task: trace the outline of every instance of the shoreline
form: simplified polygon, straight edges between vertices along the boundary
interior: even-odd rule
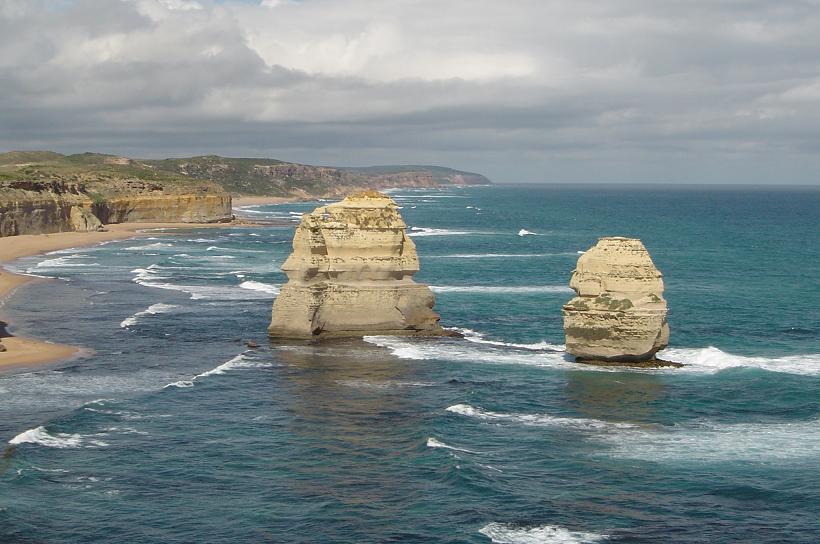
[[[232,197],[233,208],[244,206],[259,205],[278,204],[298,202],[312,200],[304,198],[292,196],[286,197],[258,196],[244,196],[240,197]]]
[[[18,289],[34,281],[50,281],[45,279],[13,273],[4,268],[5,265],[20,258],[42,254],[57,250],[92,246],[104,242],[151,235],[153,229],[225,228],[233,223],[121,223],[105,225],[107,231],[73,232],[13,236],[0,238],[0,320],[7,321],[3,309],[6,301],[16,293]],[[0,373],[7,373],[11,371],[22,371],[79,357],[89,353],[89,349],[83,347],[53,343],[30,337],[11,336],[4,332],[4,326],[0,326],[0,342],[7,350],[0,353]]]

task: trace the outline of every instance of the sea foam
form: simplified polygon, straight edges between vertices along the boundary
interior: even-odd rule
[[[448,329],[461,333],[465,340],[476,343],[501,347],[507,347],[537,351],[549,350],[548,351],[564,352],[567,347],[562,344],[555,344],[544,341],[526,344],[520,343],[513,343],[491,340],[487,340],[484,334],[470,329],[453,327]]]
[[[488,234],[490,233],[485,233],[473,231],[466,231],[446,229],[421,227],[410,227],[408,235],[415,237],[444,236],[467,235],[473,235]]]
[[[439,448],[462,452],[467,453],[472,453],[474,454],[479,452],[471,450],[452,446],[440,441],[433,437],[429,437],[426,443],[427,447],[432,448]]]
[[[493,542],[499,544],[593,544],[607,540],[607,535],[570,530],[556,525],[546,525],[529,528],[493,522],[483,527],[478,531],[489,538]]]
[[[251,280],[243,281],[239,286],[240,288],[262,292],[270,294],[275,295],[279,294],[279,289],[277,286]]]
[[[587,430],[598,430],[638,428],[633,424],[609,422],[594,419],[553,416],[545,414],[502,413],[483,410],[466,404],[456,404],[445,409],[449,412],[464,416],[487,421],[504,421],[532,426],[563,427]]]
[[[720,423],[712,421],[694,421],[656,430],[635,429],[597,437],[610,448],[601,450],[600,454],[618,458],[643,460],[652,462],[689,463],[715,462],[786,463],[815,462],[820,448],[820,420],[815,420],[784,423]]]
[[[127,328],[136,325],[139,321],[141,317],[165,313],[169,313],[180,306],[162,303],[158,303],[148,307],[147,309],[136,313],[120,322],[120,328]]]
[[[59,448],[100,447],[108,446],[106,442],[93,438],[78,434],[62,433],[49,433],[43,425],[38,427],[24,431],[10,440],[9,444],[15,445],[26,444],[35,444],[47,447]]]
[[[816,353],[812,354],[792,355],[777,357],[747,356],[737,355],[725,352],[715,347],[711,346],[706,348],[669,348],[658,353],[659,358],[682,363],[687,365],[677,371],[704,372],[713,373],[732,368],[755,368],[768,371],[811,376],[820,376],[820,354]]]

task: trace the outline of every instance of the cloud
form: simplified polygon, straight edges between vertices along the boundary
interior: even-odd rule
[[[575,1],[405,0],[396,3],[373,0],[240,1],[192,0],[3,0],[0,11],[0,149],[46,148],[64,151],[98,150],[146,156],[212,153],[271,156],[323,164],[407,163],[434,162],[483,172],[500,181],[817,182],[820,100],[820,11],[815,1],[657,2],[649,0]]]

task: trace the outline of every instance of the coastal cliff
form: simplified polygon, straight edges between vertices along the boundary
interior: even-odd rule
[[[396,187],[438,187],[442,185],[474,185],[491,184],[487,178],[479,174],[435,166],[380,166],[356,168],[347,168],[307,165],[270,159],[248,158],[228,158],[210,155],[206,156],[143,162],[158,169],[217,183],[231,193],[237,195],[276,196],[302,198],[336,198],[358,191]]]
[[[406,234],[406,226],[399,213],[397,204],[389,197],[375,191],[354,194],[337,203],[317,208],[311,213],[304,215],[293,239],[293,252],[281,267],[289,278],[274,303],[269,333],[272,337],[289,338],[317,338],[352,337],[376,334],[428,336],[439,336],[449,334],[438,325],[439,315],[432,310],[436,299],[428,286],[415,283],[411,277],[419,271],[419,261],[414,243]]]
[[[0,236],[95,230],[103,224],[127,222],[168,222],[201,223],[228,221],[232,218],[231,195],[212,182],[157,173],[126,158],[91,154],[64,156],[48,152],[13,152],[0,155]]]

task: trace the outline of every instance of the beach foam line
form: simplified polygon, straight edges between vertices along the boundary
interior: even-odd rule
[[[430,289],[437,293],[453,292],[462,293],[494,293],[515,294],[538,293],[569,293],[573,292],[571,288],[561,285],[523,286],[437,286],[431,285]]]
[[[608,539],[607,535],[588,532],[574,531],[555,525],[544,525],[536,527],[523,527],[515,525],[493,522],[481,528],[479,532],[489,538],[493,543],[500,544],[592,544],[604,541]]]
[[[120,328],[127,328],[136,325],[141,317],[165,313],[169,313],[180,306],[170,304],[158,303],[150,306],[145,310],[138,312],[120,322]]]
[[[150,244],[126,247],[122,250],[129,251],[140,251],[154,249],[167,248],[174,247],[174,244],[168,243],[159,242],[155,242]]]
[[[447,407],[446,411],[467,417],[488,421],[506,421],[530,426],[565,427],[588,430],[626,429],[639,428],[635,425],[626,423],[618,423],[586,418],[578,418],[554,416],[542,414],[501,413],[489,411],[466,404],[458,404]]]
[[[820,445],[820,420],[781,423],[719,423],[712,421],[695,421],[655,430],[635,429],[595,437],[610,449],[601,449],[598,454],[623,459],[634,459],[652,462],[689,463],[740,462],[763,463],[775,463],[816,461]]]
[[[440,441],[433,437],[429,437],[425,445],[430,448],[439,448],[468,453],[476,454],[480,452],[478,452],[471,450],[452,446]]]
[[[39,426],[25,431],[12,438],[8,443],[12,445],[29,444],[35,444],[47,447],[56,448],[102,447],[109,445],[105,442],[78,434],[62,433],[49,433],[44,426]]]
[[[703,348],[667,348],[657,354],[658,358],[682,363],[686,366],[675,371],[702,372],[714,373],[733,368],[754,368],[768,371],[811,376],[820,376],[820,354],[816,353],[812,354],[792,355],[777,357],[749,356],[737,355],[725,352],[713,346]]]

